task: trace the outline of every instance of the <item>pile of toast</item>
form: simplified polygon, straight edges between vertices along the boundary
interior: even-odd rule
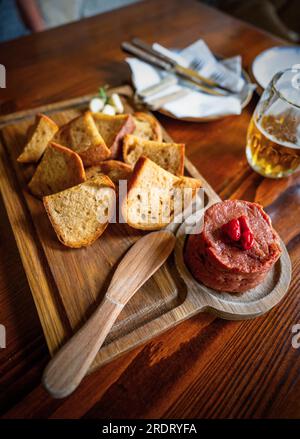
[[[184,170],[185,144],[163,142],[161,127],[153,116],[144,112],[111,116],[87,111],[64,125],[60,127],[46,115],[38,113],[34,123],[28,131],[28,139],[23,151],[17,160],[21,163],[37,163],[36,169],[28,185],[30,192],[43,201],[44,206],[58,239],[65,245],[74,248],[91,245],[104,231],[111,220],[116,214],[116,195],[120,180],[128,182],[122,198],[120,210],[124,221],[134,228],[145,230],[157,230],[167,225],[174,217],[176,210],[174,193],[189,187],[192,200],[201,184],[199,180],[183,176]],[[155,189],[162,189],[158,196],[153,196]],[[166,205],[170,214],[165,216]]]

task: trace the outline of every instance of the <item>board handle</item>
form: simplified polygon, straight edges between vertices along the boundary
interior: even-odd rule
[[[59,351],[49,363],[44,372],[42,380],[44,386],[53,398],[63,398],[71,394],[78,386],[87,372],[90,366],[111,328],[122,310],[124,305],[114,301],[106,295],[98,308],[85,324],[81,328]]]

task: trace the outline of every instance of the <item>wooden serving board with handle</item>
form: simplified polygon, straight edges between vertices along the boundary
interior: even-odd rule
[[[0,174],[2,195],[14,234],[50,352],[53,355],[93,312],[102,299],[116,266],[129,247],[145,233],[131,228],[125,224],[110,224],[104,234],[91,247],[79,249],[70,249],[63,246],[58,240],[44,210],[43,204],[28,192],[27,183],[35,169],[30,165],[25,166],[17,163],[16,159],[23,149],[27,130],[37,112],[43,112],[50,115],[59,125],[66,123],[86,107],[91,95],[76,99],[0,118],[1,135],[0,142]],[[212,309],[225,318],[246,318],[255,316],[265,312],[277,303],[287,290],[290,279],[290,265],[289,258],[284,246],[283,255],[268,279],[267,288],[260,286],[260,292],[251,291],[251,300],[236,302],[237,299],[229,295],[221,296],[215,292],[208,292],[206,288],[194,281],[184,266],[182,256],[185,237],[185,225],[179,228],[175,254],[149,279],[124,308],[97,356],[90,371],[110,361],[125,352],[149,340],[154,336],[199,312],[206,309]],[[188,159],[185,159],[185,175],[201,178],[206,196],[205,208],[221,200]],[[130,97],[132,90],[126,86],[113,90]],[[126,111],[131,112],[135,110],[126,98]],[[164,141],[172,140],[165,132]],[[264,300],[258,305],[260,299]]]

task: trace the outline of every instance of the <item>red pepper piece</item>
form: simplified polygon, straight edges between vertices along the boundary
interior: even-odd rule
[[[239,241],[241,237],[241,229],[240,225],[239,220],[234,218],[227,223],[222,226],[222,229],[225,234],[233,241]]]
[[[241,232],[250,231],[250,230],[247,218],[245,215],[243,215],[239,217],[238,220],[240,224]]]
[[[244,250],[248,250],[252,248],[254,241],[254,237],[253,233],[249,230],[245,230],[247,231],[242,232],[241,239],[241,245]]]

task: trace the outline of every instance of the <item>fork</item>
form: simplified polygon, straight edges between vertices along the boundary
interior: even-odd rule
[[[191,61],[190,66],[193,70],[200,71],[202,68],[205,64],[204,60],[200,58],[195,58]],[[210,75],[210,79],[211,78],[216,81],[219,82],[223,81],[225,78],[225,74],[224,72],[216,71]]]
[[[204,63],[203,59],[198,58],[194,58],[191,62],[190,64],[190,68],[191,68],[196,71],[201,70],[202,67],[204,66],[205,62]]]
[[[224,95],[224,92],[229,93],[233,92],[227,88],[222,86],[211,79],[204,77],[194,70],[178,64],[172,59],[156,51],[148,44],[136,38],[133,38],[132,43],[124,42],[120,45],[125,52],[132,54],[142,60],[170,73],[180,76],[179,77],[194,83],[198,89],[207,93],[220,96]]]

